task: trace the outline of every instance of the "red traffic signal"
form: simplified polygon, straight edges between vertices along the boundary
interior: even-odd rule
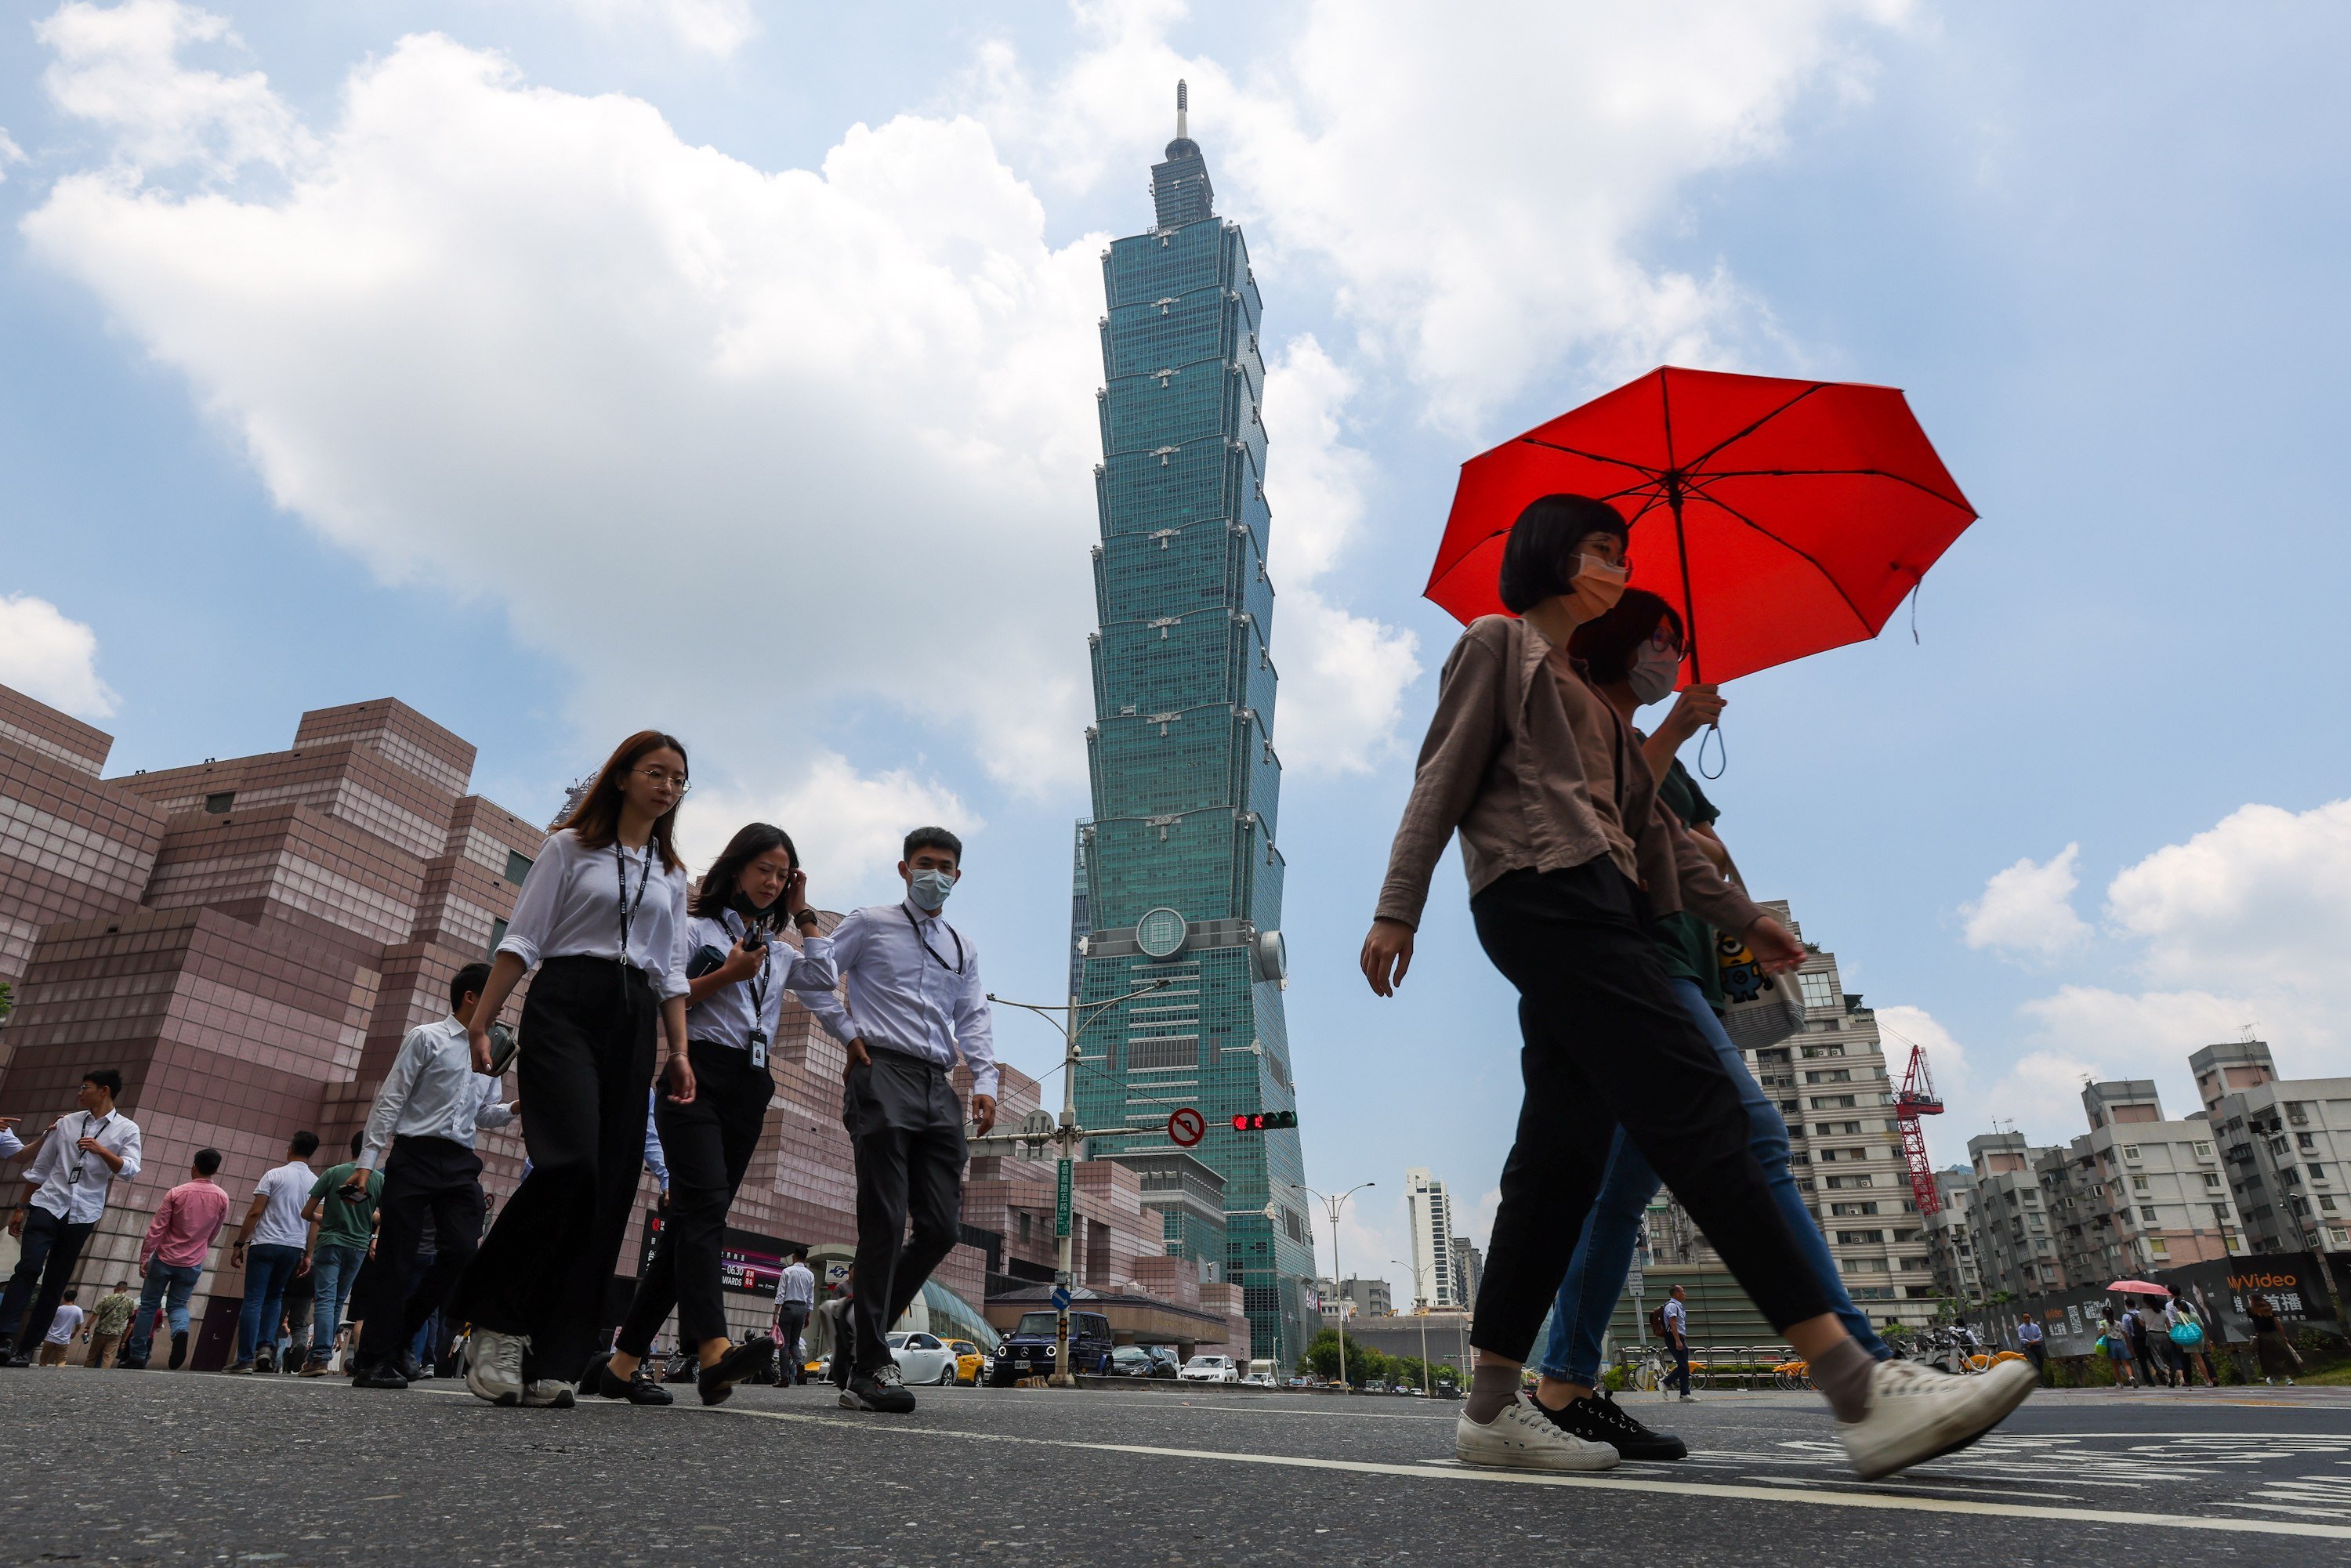
[[[1288,1111],[1236,1113],[1230,1119],[1232,1128],[1238,1132],[1257,1132],[1297,1127],[1296,1113]]]

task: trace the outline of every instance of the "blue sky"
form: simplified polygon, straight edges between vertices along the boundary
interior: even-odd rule
[[[1900,384],[1982,516],[1884,637],[1732,686],[1723,829],[1760,894],[1783,896],[1893,1027],[1932,1048],[1953,1109],[1929,1134],[1946,1159],[1996,1113],[2041,1140],[2078,1132],[2081,1076],[2154,1076],[2182,1113],[2188,1051],[2255,1025],[2294,1073],[2351,1071],[2339,1007],[2351,842],[2340,695],[2347,557],[2331,459],[2344,415],[2346,102],[2332,79],[2351,20],[2325,8],[1946,7],[1869,0],[1608,9],[1497,4],[1468,18],[1398,5],[802,7],[698,0],[316,5],[136,0],[0,25],[1,675],[112,729],[119,769],[283,746],[301,708],[395,694],[480,744],[479,789],[535,816],[622,731],[659,721],[695,743],[701,853],[753,813],[788,821],[829,904],[880,894],[895,830],[933,814],[972,827],[972,876],[956,905],[1003,995],[1050,997],[1062,973],[1070,820],[1081,810],[1099,245],[1147,223],[1146,175],[1183,74],[1224,211],[1245,224],[1266,299],[1291,1020],[1310,1180],[1330,1188],[1376,1178],[1342,1260],[1353,1272],[1402,1254],[1401,1169],[1426,1164],[1469,1198],[1491,1191],[1516,1102],[1513,999],[1477,951],[1449,862],[1404,995],[1375,1002],[1352,967],[1452,623],[1417,596],[1460,459],[1661,361]],[[1050,1038],[1011,1014],[998,1027],[1014,1061],[1043,1066]]]

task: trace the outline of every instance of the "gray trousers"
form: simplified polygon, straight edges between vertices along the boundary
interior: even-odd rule
[[[854,1331],[854,1368],[865,1373],[893,1363],[885,1335],[960,1238],[960,1186],[967,1154],[962,1107],[944,1068],[916,1057],[868,1045],[872,1062],[852,1069],[843,1088],[843,1124],[852,1138],[857,1180],[858,1247],[850,1320]]]

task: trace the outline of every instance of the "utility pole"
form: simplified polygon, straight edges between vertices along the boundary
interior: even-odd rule
[[[1390,1260],[1391,1263],[1408,1268],[1412,1270],[1415,1281],[1416,1315],[1420,1322],[1420,1336],[1423,1354],[1421,1358],[1425,1397],[1430,1396],[1427,1359],[1426,1320],[1430,1298],[1422,1287],[1422,1272],[1417,1265],[1405,1263],[1397,1260]]]
[[[1327,1209],[1333,1237],[1333,1285],[1342,1290],[1339,1335],[1340,1381],[1343,1389],[1350,1388],[1346,1375],[1346,1327],[1349,1303],[1341,1282],[1343,1277],[1339,1259],[1339,1232],[1342,1210],[1345,1202],[1355,1192],[1374,1185],[1376,1181],[1367,1181],[1333,1197],[1323,1194],[1301,1184],[1294,1184],[1323,1202]]]
[[[1173,984],[1172,977],[1150,982],[1126,994],[1097,1003],[1034,1004],[1007,1000],[990,993],[987,998],[990,1003],[1030,1011],[1054,1023],[1065,1040],[1063,1105],[1057,1123],[1041,1110],[1031,1113],[1016,1134],[997,1134],[969,1140],[973,1153],[1016,1153],[1023,1145],[1034,1150],[1050,1143],[1058,1149],[1055,1226],[1057,1240],[1057,1343],[1054,1372],[1048,1377],[1050,1386],[1075,1387],[1076,1376],[1070,1369],[1068,1293],[1073,1289],[1073,1167],[1075,1152],[1090,1138],[1131,1134],[1146,1129],[1124,1127],[1087,1130],[1078,1126],[1074,1097],[1074,1082],[1079,1061],[1079,1040],[1084,1030],[1109,1009]]]

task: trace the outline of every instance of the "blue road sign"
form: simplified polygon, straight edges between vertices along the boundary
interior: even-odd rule
[[[1066,1310],[1070,1305],[1072,1299],[1071,1291],[1066,1288],[1058,1286],[1052,1291],[1050,1298],[1051,1303],[1056,1310]]]

